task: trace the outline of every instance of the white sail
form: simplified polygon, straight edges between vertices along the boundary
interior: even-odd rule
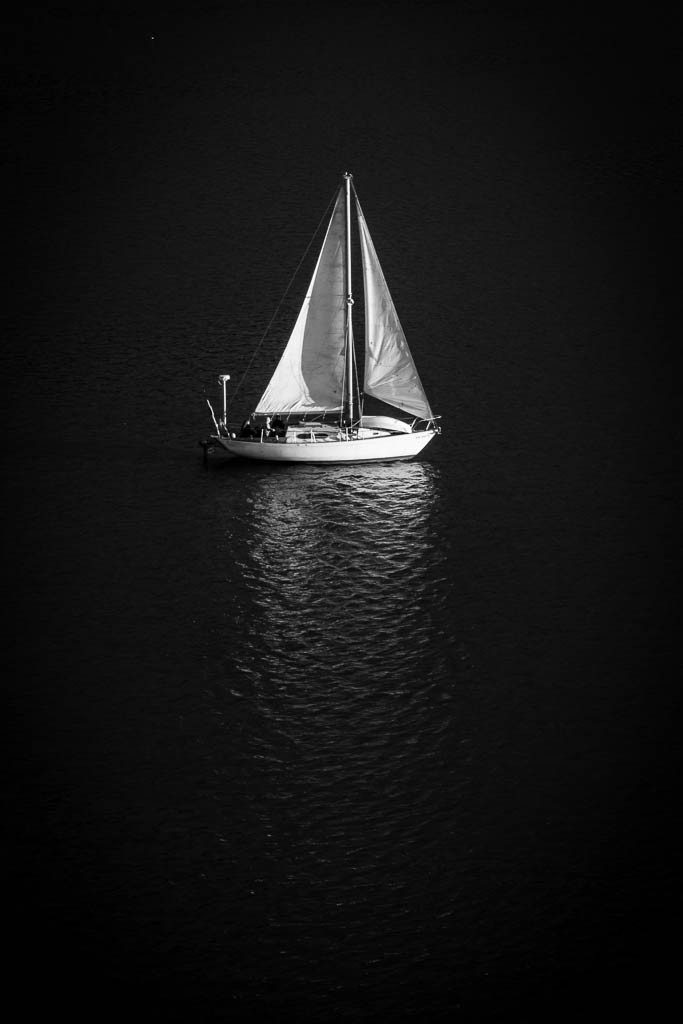
[[[423,388],[374,248],[360,205],[356,199],[360,233],[365,297],[366,338],[364,388],[365,393],[408,413],[427,420],[432,419],[433,414]]]
[[[343,186],[339,193],[310,285],[294,328],[276,369],[256,408],[256,413],[320,412],[326,410],[340,410],[343,404],[343,384],[345,368],[345,260],[344,243],[345,221],[345,197]]]

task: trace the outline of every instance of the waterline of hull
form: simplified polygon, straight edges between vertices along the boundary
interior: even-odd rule
[[[221,446],[235,456],[271,462],[324,463],[341,463],[404,460],[414,458],[435,436],[435,431],[417,431],[409,434],[395,434],[387,436],[357,439],[320,441],[302,440],[291,442],[268,440],[264,441],[226,438],[218,439]]]

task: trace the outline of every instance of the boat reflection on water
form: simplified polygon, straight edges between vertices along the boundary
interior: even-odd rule
[[[353,687],[382,679],[397,680],[410,675],[409,663],[418,674],[421,639],[428,622],[424,615],[439,574],[439,557],[430,538],[429,516],[438,496],[436,471],[430,465],[399,463],[360,467],[338,467],[324,472],[296,470],[262,477],[253,494],[253,520],[244,579],[259,613],[254,620],[253,640],[258,646],[262,681],[277,679],[284,685],[304,686],[319,694],[330,684]]]
[[[442,568],[442,554],[434,542],[429,520],[439,500],[438,470],[427,464],[395,464],[369,467],[339,467],[332,471],[287,470],[257,479],[253,497],[253,520],[243,578],[251,594],[251,612],[237,644],[238,666],[243,686],[251,698],[253,750],[268,758],[269,771],[286,770],[288,785],[327,786],[333,777],[348,794],[351,779],[373,774],[387,779],[418,740],[423,755],[432,749],[445,725],[442,696],[449,684],[445,660],[442,611],[447,583]]]
[[[449,586],[434,521],[443,509],[439,470],[428,463],[393,463],[370,466],[280,467],[266,474],[249,465],[228,470],[242,496],[238,565],[248,610],[230,640],[233,704],[230,726],[231,803],[240,792],[240,886],[250,894],[243,911],[244,941],[238,956],[247,998],[261,998],[286,978],[287,989],[315,1015],[324,1011],[326,994],[344,989],[355,999],[359,987],[391,993],[400,982],[400,964],[424,957],[418,919],[432,903],[434,921],[449,911],[413,865],[436,858],[448,802],[454,795],[441,784],[457,703],[448,698],[454,683],[448,671],[444,612]],[[385,958],[362,980],[356,966],[375,958],[380,947]]]

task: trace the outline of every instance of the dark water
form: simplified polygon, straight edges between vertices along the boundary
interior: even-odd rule
[[[6,394],[6,813],[11,858],[5,879],[14,976],[27,1009],[62,1008],[78,1020],[124,1013],[182,1020],[524,1019],[638,1007],[656,1013],[673,981],[668,925],[678,883],[676,753],[680,703],[674,639],[680,489],[673,462],[679,441],[664,247],[673,215],[672,46],[666,24],[569,23],[426,4],[417,20],[384,7],[327,15],[298,7],[154,18],[57,10],[10,22],[6,35],[11,247],[2,359]],[[203,464],[197,441],[211,429],[204,398],[219,401],[218,372],[240,378],[343,171],[350,169],[427,392],[445,430],[417,463],[325,468]],[[260,394],[267,374],[257,365],[243,386],[237,416]],[[274,335],[262,354],[271,369],[283,336]],[[342,42],[354,14],[363,29]]]

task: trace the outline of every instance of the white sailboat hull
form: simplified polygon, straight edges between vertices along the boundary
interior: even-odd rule
[[[217,441],[226,450],[236,456],[260,461],[298,463],[343,463],[406,460],[416,457],[437,434],[434,430],[360,438],[317,440],[289,440],[270,438],[261,440],[219,437]]]

